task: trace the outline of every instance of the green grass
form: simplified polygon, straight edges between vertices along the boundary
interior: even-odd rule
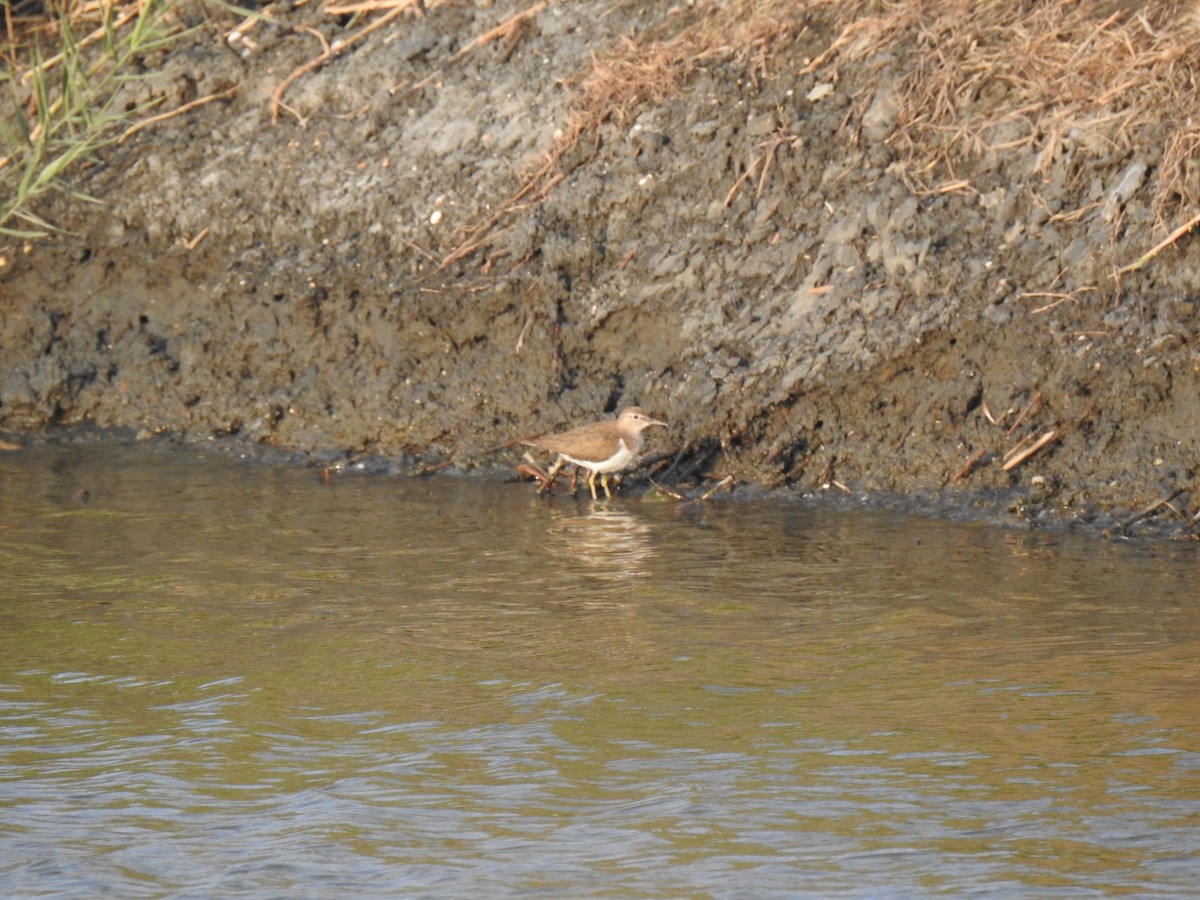
[[[123,125],[142,110],[118,110],[113,103],[122,84],[135,77],[139,57],[173,41],[185,32],[179,19],[170,16],[176,0],[143,0],[138,3],[110,4],[86,45],[69,13],[61,7],[51,14],[54,29],[28,29],[18,38],[10,27],[5,55],[7,64],[0,66],[0,237],[37,240],[59,229],[33,211],[38,200],[56,191],[82,201],[91,199],[70,187],[66,174],[118,137]],[[0,0],[6,20],[11,24],[12,0]]]

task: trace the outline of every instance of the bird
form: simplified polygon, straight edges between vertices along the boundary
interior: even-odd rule
[[[607,498],[611,498],[607,477],[609,473],[623,470],[633,462],[644,445],[644,429],[656,425],[666,427],[666,423],[652,418],[636,405],[622,410],[616,418],[583,425],[567,431],[521,442],[558,454],[558,459],[548,473],[548,480],[543,486],[548,485],[565,463],[569,462],[590,471],[587,481],[593,500],[598,499],[595,483],[598,474]]]

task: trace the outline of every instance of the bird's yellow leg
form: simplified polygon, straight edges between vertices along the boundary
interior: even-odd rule
[[[538,491],[539,494],[549,489],[552,485],[556,476],[564,464],[566,460],[560,456],[546,474],[546,480],[539,486]]]

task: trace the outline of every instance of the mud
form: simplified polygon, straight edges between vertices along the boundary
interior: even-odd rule
[[[209,29],[147,64],[154,76],[130,88],[129,104],[160,97],[166,109],[237,85],[235,95],[160,124],[104,151],[76,182],[101,205],[57,204],[38,211],[71,233],[6,251],[0,271],[0,432],[27,439],[84,424],[196,441],[220,438],[342,462],[367,457],[422,471],[440,465],[510,474],[521,455],[512,440],[639,404],[672,425],[650,443],[656,480],[698,491],[712,474],[732,474],[744,488],[909,498],[944,509],[983,508],[1009,520],[1115,528],[1158,499],[1174,498],[1130,529],[1188,534],[1200,437],[1200,351],[1196,342],[1200,243],[1186,235],[1137,272],[1113,276],[1167,234],[1152,204],[1163,139],[1154,129],[1118,140],[1094,129],[1056,136],[1052,154],[1001,140],[926,168],[897,141],[892,85],[923,49],[917,39],[829,70],[810,66],[839,35],[817,12],[783,24],[768,46],[705,57],[669,96],[608,117],[558,160],[553,177],[517,197],[567,128],[581,72],[626,40],[669,39],[703,9],[655,2],[552,3],[503,40],[466,44],[531,4],[446,4],[399,18],[289,86],[281,119],[272,124],[270,96],[283,79],[322,50],[308,26],[333,41],[344,25],[307,6],[266,6],[276,23],[253,30],[254,48],[222,46]]]

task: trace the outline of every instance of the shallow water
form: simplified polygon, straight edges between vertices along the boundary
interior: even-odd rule
[[[532,486],[450,478],[341,477],[325,486],[311,470],[248,465],[180,448],[104,444],[35,448],[0,459],[0,896],[398,896],[643,897],[1194,896],[1200,874],[1200,571],[1192,544],[1133,545],[867,513],[815,512],[794,504],[715,501],[696,507],[619,497],[606,504],[534,496]]]

